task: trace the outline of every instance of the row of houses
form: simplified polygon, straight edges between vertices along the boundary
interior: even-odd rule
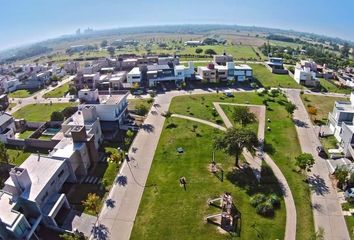
[[[61,190],[64,183],[77,183],[87,176],[90,167],[100,161],[99,148],[104,140],[114,137],[122,126],[127,113],[127,94],[118,96],[100,96],[97,91],[85,90],[79,93],[83,103],[73,115],[65,120],[61,125],[61,129],[50,139],[57,143],[48,155],[34,154],[30,155],[20,166],[12,168],[2,190],[0,190],[0,239],[31,239],[41,225],[60,230],[62,221],[60,216],[66,216],[71,209],[70,203],[65,194]],[[16,125],[11,115],[5,113],[0,116],[0,141],[11,142],[16,131]]]
[[[28,65],[14,66],[10,65],[1,67],[0,76],[0,93],[9,93],[15,91],[19,89],[36,89],[44,87],[46,85],[50,84],[52,76],[63,77],[66,73],[65,69],[60,68],[55,65],[51,64],[43,64],[45,65],[37,64],[26,64]]]

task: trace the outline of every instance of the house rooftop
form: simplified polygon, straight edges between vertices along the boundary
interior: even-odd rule
[[[1,126],[8,121],[13,118],[12,115],[6,113],[2,113],[0,116],[0,126]]]
[[[335,108],[338,110],[348,112],[353,112],[354,114],[354,107],[351,103],[350,101],[336,101],[335,104]]]
[[[138,68],[140,67],[134,67],[129,73],[129,74],[140,75],[141,73],[140,69]]]
[[[127,94],[123,95],[101,95],[99,96],[100,104],[113,105],[119,104],[127,95]]]
[[[172,68],[170,66],[166,64],[161,64],[163,65],[148,65],[147,68],[148,71],[156,71],[170,69]]]
[[[31,182],[31,186],[27,189],[21,194],[22,197],[31,201],[35,201],[38,196],[42,191],[46,185],[50,182],[53,177],[57,172],[65,163],[64,161],[48,157],[35,154],[31,154],[20,166],[20,168],[26,169],[30,178]],[[15,186],[11,178],[8,178],[5,183],[6,185]]]
[[[12,226],[20,214],[21,213],[15,212],[17,211],[12,210],[15,204],[15,203],[13,200],[13,196],[9,193],[0,190],[0,217],[2,222],[9,226]]]

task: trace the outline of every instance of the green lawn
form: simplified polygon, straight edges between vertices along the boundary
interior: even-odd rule
[[[8,97],[11,98],[25,98],[29,97],[40,90],[36,89],[32,89],[30,90],[17,90],[8,94]]]
[[[225,190],[227,185],[221,189],[216,184],[215,180],[209,181],[205,172],[206,163],[210,161],[212,139],[219,133],[199,124],[198,131],[202,137],[195,137],[191,131],[193,123],[171,118],[177,126],[166,124],[159,143],[149,177],[148,184],[156,183],[158,187],[154,189],[146,189],[143,198],[133,233],[133,239],[140,239],[148,237],[156,239],[160,236],[179,236],[183,239],[219,239],[219,235],[215,236],[214,227],[211,231],[209,226],[204,226],[200,221],[207,208],[204,204],[209,192],[216,194]],[[297,211],[297,239],[311,239],[315,233],[308,185],[304,181],[304,176],[293,170],[296,169],[294,158],[301,153],[295,128],[284,107],[284,97],[279,97],[268,103],[267,117],[272,121],[266,124],[272,129],[265,136],[265,149],[270,154],[281,170],[286,178],[292,191]],[[193,116],[215,122],[221,121],[219,117],[214,117],[212,113],[212,102],[219,101],[240,103],[261,104],[265,98],[253,93],[236,93],[234,97],[228,98],[220,94],[182,96],[173,98],[170,108],[170,112]],[[250,227],[255,221],[264,239],[283,239],[278,234],[280,230],[284,230],[285,218],[279,224],[273,224],[280,219],[274,219],[271,227],[267,228],[267,223],[263,222],[263,218],[251,214],[248,210],[244,210],[248,215],[247,219],[243,219],[241,239],[258,239]],[[186,176],[187,180],[198,183],[198,192],[195,192],[193,184],[193,198],[187,190],[184,200],[180,199],[178,185],[179,176]],[[239,196],[235,205],[241,209],[248,209],[243,203],[242,190],[235,186]],[[223,164],[231,164],[232,160],[218,151],[216,159],[222,159]],[[174,150],[179,146],[186,148],[186,153],[178,157]],[[176,228],[169,228],[170,224]],[[192,149],[191,153],[187,149]]]
[[[316,108],[318,110],[317,111],[316,115],[311,117],[312,121],[314,122],[322,124],[326,124],[329,112],[332,112],[334,105],[335,101],[347,101],[347,99],[345,98],[331,97],[327,96],[323,96],[307,94],[302,94],[301,97],[304,104],[307,110],[311,107],[311,106]]]
[[[352,89],[350,88],[341,87],[337,86],[334,82],[334,80],[327,80],[323,78],[320,78],[320,83],[323,89],[324,89],[329,92],[339,93],[350,94],[352,91]]]
[[[277,210],[273,218],[267,218],[259,216],[249,202],[250,196],[256,192],[276,192],[278,185],[270,184],[255,185],[253,175],[248,175],[243,172],[233,171],[234,158],[226,155],[220,151],[216,151],[216,161],[221,164],[225,172],[225,179],[223,183],[208,171],[208,165],[211,161],[212,145],[212,139],[221,132],[203,124],[193,123],[187,120],[170,118],[165,124],[148,178],[147,185],[156,184],[156,187],[146,187],[134,226],[131,239],[225,239],[228,235],[220,234],[215,226],[204,222],[204,217],[210,214],[219,213],[220,210],[208,206],[207,200],[219,196],[225,191],[229,191],[233,196],[236,208],[241,212],[241,239],[256,239],[259,231],[264,239],[283,239],[284,235],[285,220],[284,201],[281,202],[281,208]],[[185,176],[188,183],[186,192],[179,186],[178,180],[181,176]],[[176,147],[183,147],[185,152],[181,155],[176,152]],[[194,124],[198,126],[196,131],[191,130]],[[250,227],[255,224],[255,228]]]
[[[61,86],[56,88],[45,94],[44,95],[43,97],[46,98],[58,98],[62,97],[66,94],[68,93],[69,89],[69,83],[66,83],[62,85]]]
[[[21,165],[29,156],[32,153],[30,152],[26,152],[20,149],[12,148],[14,149],[7,148],[7,152],[9,156],[10,160],[10,162],[17,166]]]
[[[136,107],[142,104],[143,105],[144,105],[150,110],[151,107],[153,103],[153,99],[135,98],[137,99],[129,99],[128,102],[128,109],[131,110],[136,110]]]
[[[354,217],[352,216],[345,216],[345,219],[349,233],[352,240],[354,240]]]
[[[323,137],[325,138],[320,138],[321,143],[323,147],[327,150],[327,154],[328,153],[328,149],[334,149],[338,148],[337,143],[337,142],[336,138],[332,135],[331,136]]]
[[[303,88],[299,84],[295,82],[296,81],[289,76],[290,75],[284,74],[274,74],[269,71],[264,65],[258,64],[249,64],[249,66],[251,66],[253,70],[253,75],[260,83],[262,85],[265,87],[272,87],[293,88]]]
[[[19,134],[19,138],[21,139],[25,139],[29,138],[29,136],[35,131],[33,130],[25,130],[25,131]]]
[[[25,106],[20,109],[13,114],[14,117],[18,119],[24,118],[28,121],[33,122],[42,122],[49,121],[50,119],[51,113],[55,111],[61,111],[67,107],[75,106],[78,104],[74,103],[55,103],[51,104],[33,104]]]

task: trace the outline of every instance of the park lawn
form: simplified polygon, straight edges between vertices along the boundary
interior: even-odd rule
[[[353,91],[352,90],[351,88],[347,88],[343,87],[342,88],[336,85],[333,81],[334,80],[327,80],[323,78],[319,78],[320,82],[321,85],[324,90],[328,92],[338,93],[349,94]]]
[[[36,131],[32,130],[25,130],[25,131],[19,134],[18,138],[22,139],[26,139],[29,138],[30,135]]]
[[[298,89],[303,87],[293,80],[289,75],[285,74],[274,74],[269,71],[264,65],[258,64],[249,64],[249,66],[251,66],[253,70],[253,75],[256,80],[264,87],[271,87],[290,88],[294,88]]]
[[[46,98],[57,98],[64,97],[64,95],[68,93],[69,89],[69,83],[66,83],[56,88],[45,94],[44,95],[43,97]]]
[[[8,97],[11,98],[25,98],[29,97],[40,90],[41,89],[24,89],[22,90],[17,90],[8,94]]]
[[[21,119],[23,118],[28,121],[33,122],[45,122],[50,120],[50,117],[53,112],[57,111],[61,111],[67,107],[72,107],[78,105],[75,103],[54,103],[52,104],[35,104],[27,105],[23,107],[14,113],[13,116],[17,119]]]
[[[266,128],[269,126],[271,130],[265,133],[265,150],[273,159],[277,164],[286,178],[293,194],[297,212],[297,239],[311,239],[315,232],[311,204],[309,186],[303,181],[305,177],[296,172],[295,157],[299,155],[301,151],[293,121],[289,118],[284,106],[285,96],[274,97],[274,102],[268,102],[269,106],[266,113],[271,122],[266,124]],[[192,112],[194,118],[195,117],[203,119],[217,123],[211,112],[210,106],[212,106],[212,102],[224,102],[254,104],[263,104],[263,99],[273,99],[268,96],[260,96],[255,93],[244,93],[240,92],[234,94],[234,97],[226,97],[221,94],[195,95],[175,97],[172,102],[170,108],[170,112],[187,115]]]
[[[312,121],[315,122],[314,120],[316,119],[316,123],[319,123],[323,125],[326,124],[329,112],[332,112],[334,105],[335,101],[350,101],[346,98],[336,97],[327,96],[323,96],[307,94],[301,94],[302,101],[305,106],[307,110],[312,106],[316,108],[317,112],[315,116],[310,116]]]
[[[345,216],[345,219],[348,231],[351,239],[354,240],[354,217],[352,216]]]
[[[257,239],[259,232],[263,239],[283,239],[286,215],[283,200],[279,210],[276,210],[274,218],[261,217],[249,203],[250,196],[256,192],[278,192],[274,189],[279,189],[278,184],[263,184],[257,187],[249,182],[255,179],[253,174],[247,175],[243,173],[233,171],[234,158],[227,155],[220,151],[215,151],[215,158],[218,164],[220,163],[225,172],[225,178],[223,182],[209,172],[208,165],[211,161],[213,139],[222,132],[205,125],[188,121],[183,119],[169,118],[165,123],[164,129],[160,138],[148,179],[145,189],[133,230],[131,239],[224,239],[231,236],[220,234],[214,225],[205,223],[204,219],[207,215],[219,213],[219,209],[208,206],[207,200],[219,196],[226,191],[231,193],[236,207],[241,213],[241,239]],[[187,181],[187,190],[185,191],[179,185],[178,179],[183,175]],[[181,146],[184,150],[184,154],[178,154],[175,149]],[[193,132],[192,124],[198,126]]]

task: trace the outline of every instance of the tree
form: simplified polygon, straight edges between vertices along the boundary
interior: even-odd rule
[[[130,130],[127,130],[125,137],[125,145],[128,146],[130,145],[132,141],[134,136],[134,132]]]
[[[90,211],[96,214],[98,221],[98,216],[100,208],[101,198],[95,193],[89,193],[86,200],[82,201],[83,206]]]
[[[141,116],[142,116],[146,115],[148,111],[149,111],[147,106],[144,104],[138,104],[140,105],[136,106],[136,113]]]
[[[107,48],[107,50],[109,53],[111,57],[113,57],[115,53],[115,48],[111,46]]]
[[[203,49],[201,48],[196,48],[195,51],[197,54],[201,54],[203,51]]]
[[[108,43],[108,41],[107,40],[103,40],[100,45],[102,48],[107,47]]]
[[[215,55],[218,54],[214,51],[216,50],[211,49],[206,49],[204,52],[205,54],[210,55]]]
[[[345,166],[344,165],[337,167],[335,170],[334,175],[338,182],[338,186],[339,188],[343,188],[343,186],[347,180],[348,178],[349,173],[349,169]]]
[[[250,112],[248,107],[244,106],[236,106],[234,109],[233,114],[234,115],[232,115],[235,122],[239,122],[242,125],[246,125],[255,121],[256,119],[256,117],[254,113]]]
[[[64,115],[63,113],[58,111],[54,111],[51,115],[51,121],[63,121],[64,119]]]
[[[123,154],[125,153],[121,152],[115,152],[111,154],[109,160],[113,162],[118,165],[120,165],[118,164],[124,160],[124,156]]]
[[[229,128],[226,133],[222,136],[215,139],[214,143],[214,147],[217,149],[223,150],[230,155],[234,155],[235,157],[235,166],[239,167],[238,162],[239,164],[239,158],[244,148],[248,149],[251,152],[254,147],[258,146],[258,140],[256,134],[252,131],[248,129],[240,128]]]
[[[8,164],[9,162],[9,155],[8,155],[6,147],[4,143],[2,142],[0,142],[0,163],[4,163]]]
[[[70,95],[76,95],[77,91],[78,90],[74,87],[76,86],[71,86],[73,85],[70,86],[68,91]]]
[[[347,58],[349,55],[350,48],[348,43],[346,41],[343,45],[343,47],[341,49],[341,56],[345,58]]]
[[[317,114],[317,108],[312,106],[308,108],[308,113],[312,116],[318,115]]]
[[[315,161],[312,155],[308,153],[303,153],[301,154],[295,158],[296,160],[296,161],[295,165],[299,167],[302,171],[310,171],[310,170],[313,166],[315,162]]]
[[[292,116],[294,112],[297,108],[296,105],[290,102],[288,102],[287,104],[286,102],[285,108],[289,115]]]

